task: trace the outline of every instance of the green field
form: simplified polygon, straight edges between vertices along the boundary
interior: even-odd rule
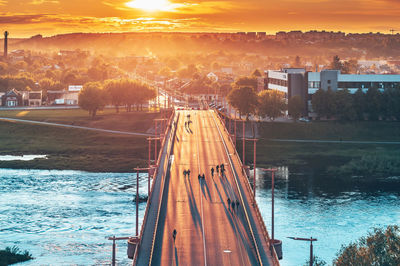
[[[276,142],[271,139],[331,140],[338,141],[400,141],[400,123],[390,122],[367,122],[360,122],[345,123],[333,122],[293,123],[263,123],[260,127],[260,139],[257,143],[257,164],[262,167],[277,166],[290,166],[303,167],[317,171],[335,175],[352,175],[381,176],[400,175],[400,145],[370,144],[328,143],[308,143]],[[252,144],[248,142],[249,146],[246,150],[246,161],[250,166],[253,162],[253,151]],[[241,154],[241,143],[239,140],[238,145],[239,154]]]
[[[127,172],[137,165],[142,166],[147,165],[148,142],[145,137],[103,133],[78,129],[73,129],[18,123],[0,122],[0,155],[7,155],[29,154],[38,155],[48,155],[48,159],[36,159],[32,161],[0,161],[0,168],[39,169],[61,169],[82,170],[96,172]],[[19,111],[0,111],[0,117],[5,117],[79,125],[107,129],[140,132],[146,132],[153,124],[153,119],[159,116],[159,114],[138,112],[116,114],[112,110],[108,110],[92,120],[84,110],[42,110],[23,113],[23,117]]]

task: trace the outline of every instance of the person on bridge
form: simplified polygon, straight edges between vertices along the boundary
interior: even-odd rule
[[[214,168],[212,166],[211,170],[212,178],[214,174]]]
[[[229,211],[231,206],[231,201],[229,197],[227,200]]]
[[[178,230],[174,229],[172,234],[174,242],[175,243],[177,232],[177,231]]]

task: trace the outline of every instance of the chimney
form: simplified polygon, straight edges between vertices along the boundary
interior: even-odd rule
[[[7,58],[8,52],[8,35],[9,35],[8,31],[5,31],[4,34],[4,58]]]

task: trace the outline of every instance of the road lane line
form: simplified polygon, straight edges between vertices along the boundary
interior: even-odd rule
[[[258,261],[261,266],[263,265],[262,259],[260,253],[253,229],[249,218],[249,214],[247,212],[242,193],[241,194],[240,187],[238,183],[239,182],[240,182],[239,178],[234,166],[231,156],[228,156],[229,161],[231,169],[233,173],[234,179],[235,180],[238,191],[240,198],[247,222],[248,225],[250,230],[250,234],[255,248]],[[223,144],[226,154],[229,154],[229,151],[222,134],[220,129],[215,118],[215,116],[213,113],[213,119]]]
[[[205,233],[204,214],[202,196],[201,189],[201,185],[203,185],[199,183],[199,191],[201,207],[202,223],[202,228],[203,242],[204,260],[205,266],[207,266],[207,261],[206,246]],[[200,176],[200,156],[198,132],[198,130],[201,128],[197,126],[197,131],[195,128],[195,133],[197,148],[197,152],[198,170]],[[197,115],[195,120],[197,125],[198,125],[198,122],[197,121],[199,118]],[[201,179],[198,181],[203,182]]]

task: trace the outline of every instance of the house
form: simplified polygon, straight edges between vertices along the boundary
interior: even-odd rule
[[[48,104],[53,105],[78,105],[79,91],[56,90],[50,90],[48,91],[47,92]]]
[[[42,104],[42,91],[29,91],[28,105],[31,106],[41,106]]]
[[[24,104],[24,97],[23,93],[20,92],[15,89],[12,89],[4,94],[1,98],[2,106],[9,107],[23,106]]]

